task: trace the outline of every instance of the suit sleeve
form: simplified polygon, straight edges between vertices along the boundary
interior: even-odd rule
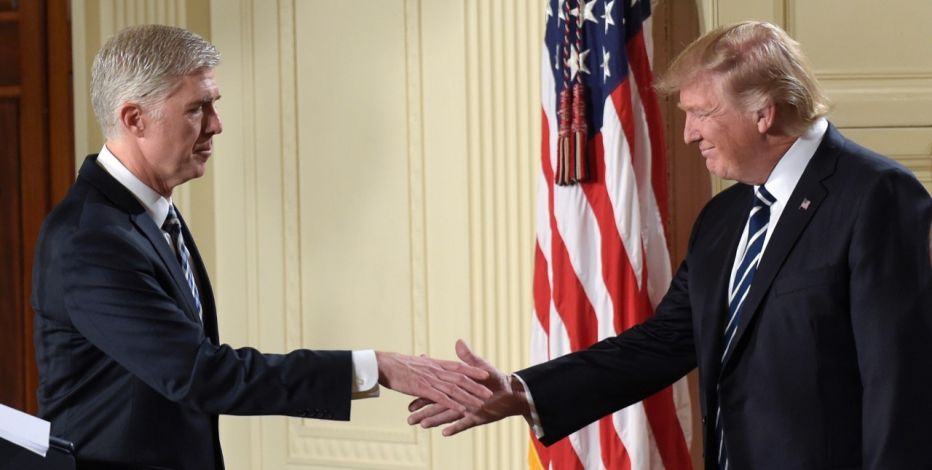
[[[321,351],[299,350],[283,355],[261,353],[251,348],[235,349],[227,345],[217,345],[208,340],[200,324],[186,316],[170,293],[172,280],[158,259],[137,244],[140,240],[114,229],[81,230],[66,239],[64,248],[63,286],[66,310],[76,329],[96,347],[150,387],[168,399],[208,413],[246,415],[273,414],[349,420],[352,373],[351,356],[348,351]]]
[[[696,367],[696,358],[688,284],[688,262],[683,261],[676,273],[667,292],[652,317],[641,324],[625,331],[618,336],[605,339],[590,347],[517,372],[524,381],[532,397],[543,431],[540,441],[548,446],[600,418],[646,398],[674,382]]]
[[[912,468],[919,462],[929,462],[929,433],[924,431],[932,421],[932,401],[928,398],[932,385],[932,286],[930,270],[930,229],[932,225],[932,203],[927,192],[914,177],[901,170],[889,170],[867,191],[857,212],[849,257],[851,318],[862,385],[863,467],[873,469]]]

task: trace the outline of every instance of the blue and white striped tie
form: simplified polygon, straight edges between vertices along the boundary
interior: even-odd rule
[[[775,201],[775,197],[767,191],[764,186],[760,186],[755,195],[754,205],[750,212],[748,224],[748,239],[744,254],[735,273],[734,280],[729,289],[729,305],[728,320],[724,329],[723,338],[722,363],[731,350],[741,314],[741,308],[748,293],[762,255],[764,242],[768,230],[770,215],[770,207]],[[724,438],[723,424],[721,420],[721,406],[719,405],[716,412],[716,435],[718,442],[719,470],[728,470],[728,458]]]
[[[191,266],[190,261],[190,254],[184,243],[181,231],[181,224],[174,206],[170,204],[168,215],[162,227],[170,236],[175,249],[176,256],[180,264],[194,299],[199,319],[202,319],[202,308],[199,293]]]

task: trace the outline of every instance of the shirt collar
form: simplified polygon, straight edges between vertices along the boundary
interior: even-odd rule
[[[819,146],[828,127],[828,121],[824,118],[820,118],[811,125],[794,143],[775,166],[765,183],[766,188],[778,201],[785,203],[791,195],[809,162]],[[755,192],[760,186],[755,185]]]
[[[141,181],[138,177],[128,170],[118,158],[110,152],[108,148],[104,145],[98,155],[97,162],[100,166],[131,192],[134,197],[143,205],[148,214],[158,227],[162,226],[167,216],[172,203],[171,199],[164,197]]]

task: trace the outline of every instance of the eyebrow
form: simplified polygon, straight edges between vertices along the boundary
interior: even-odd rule
[[[188,105],[201,104],[212,103],[217,101],[223,96],[218,94],[215,98],[209,95],[204,96],[200,99],[192,100]]]

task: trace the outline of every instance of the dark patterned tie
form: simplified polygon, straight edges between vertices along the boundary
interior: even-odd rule
[[[724,329],[723,338],[722,363],[731,350],[741,314],[741,308],[747,296],[761,257],[765,238],[768,230],[770,215],[770,207],[775,201],[775,197],[768,192],[764,186],[760,186],[755,195],[754,205],[750,212],[748,224],[748,239],[744,254],[739,264],[732,284],[729,288],[729,305],[728,320]],[[721,408],[719,404],[716,413],[716,428],[715,435],[718,441],[719,470],[728,470],[728,458],[724,438],[723,424],[721,420]]]
[[[199,319],[202,319],[202,308],[199,293],[191,266],[190,259],[190,254],[185,245],[181,231],[181,224],[174,206],[170,204],[168,215],[161,229],[169,234],[175,249],[176,256],[180,264],[194,299],[198,314]]]

